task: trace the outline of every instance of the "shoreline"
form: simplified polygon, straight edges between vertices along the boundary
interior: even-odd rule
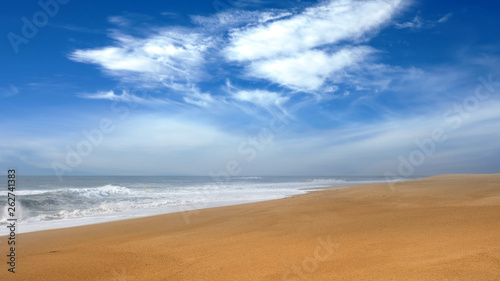
[[[264,202],[287,199],[292,198],[296,196],[300,196],[305,195],[312,192],[316,192],[324,190],[348,188],[352,186],[339,186],[337,187],[327,187],[309,188],[299,189],[307,192],[302,194],[285,195],[285,197],[274,199],[270,199],[258,201],[254,201],[239,203],[232,202],[216,203],[212,206],[207,207],[198,209],[187,209],[182,211],[176,210],[153,214],[141,215],[134,217],[127,217],[116,219],[108,218],[100,218],[101,222],[95,222],[91,223],[85,222],[81,224],[76,223],[76,225],[64,226],[39,230],[23,232],[19,232],[16,234],[38,233],[36,232],[46,231],[57,230],[69,228],[75,228],[117,222],[131,220],[138,220],[151,217],[155,217],[170,214],[181,214],[187,212],[195,212],[207,209],[219,208],[235,206]],[[1,238],[5,237],[9,235],[0,235],[0,239]],[[84,217],[81,219],[89,219],[92,217]],[[172,209],[178,209],[178,207],[172,207]],[[52,221],[57,223],[60,221]],[[63,221],[65,222],[60,223],[67,223],[67,221]],[[18,225],[22,225],[22,223]]]
[[[297,188],[298,194],[284,194],[279,198],[274,198],[259,200],[249,200],[219,201],[208,202],[202,207],[194,205],[182,206],[169,206],[160,208],[140,209],[134,209],[109,214],[78,217],[70,219],[58,219],[46,221],[32,221],[28,222],[18,221],[17,233],[20,234],[59,229],[76,227],[120,221],[132,219],[139,219],[147,217],[176,213],[182,213],[187,211],[200,210],[210,208],[231,206],[283,199],[299,195],[303,195],[311,192],[334,188],[332,189],[348,188],[353,186],[370,184],[385,183],[381,181],[369,181],[366,183],[352,182],[346,181],[345,185],[333,186],[305,187]],[[7,231],[4,232],[3,224],[0,233],[0,237],[8,235]],[[416,180],[414,179],[409,179],[405,181]],[[29,230],[24,231],[25,227]]]
[[[173,213],[74,227],[19,234],[17,238],[20,242],[17,254],[19,258],[18,273],[9,276],[4,261],[0,258],[4,267],[0,269],[0,277],[12,280],[246,280],[455,280],[493,280],[500,275],[498,237],[500,233],[500,174],[490,175],[444,175],[409,181],[394,183],[394,191],[385,183],[327,188],[285,198],[258,202],[188,211],[183,214]],[[6,237],[2,235],[0,245],[4,245],[1,253],[5,258]]]

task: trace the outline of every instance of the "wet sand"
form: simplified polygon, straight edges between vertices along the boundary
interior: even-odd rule
[[[0,280],[232,280],[476,280],[500,280],[500,174],[492,175],[445,175],[391,185],[387,184],[376,184],[337,189],[329,189],[284,199],[233,206],[215,208],[78,227],[21,234],[17,235],[17,261],[15,274],[8,273],[6,236],[0,238],[1,267]]]

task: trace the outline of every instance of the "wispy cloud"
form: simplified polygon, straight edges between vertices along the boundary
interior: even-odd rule
[[[106,34],[106,32],[105,30],[93,29],[79,26],[71,25],[49,24],[49,25],[53,27],[67,30],[75,32],[83,33],[96,34]]]
[[[290,115],[287,111],[284,106],[289,99],[289,97],[281,95],[277,93],[264,90],[237,90],[232,96],[233,99],[239,102],[246,102],[265,109],[273,115]]]
[[[108,21],[113,24],[119,26],[123,27],[127,27],[137,23],[140,22],[150,21],[153,20],[153,16],[143,14],[126,12],[122,15],[116,16],[112,16],[108,17]]]
[[[140,97],[136,95],[131,94],[127,91],[123,91],[122,94],[117,95],[114,91],[102,91],[95,93],[84,93],[78,94],[78,97],[86,99],[93,99],[104,100],[119,101],[128,103],[145,104],[155,104],[153,105],[164,104],[168,101],[149,97]]]
[[[359,124],[307,134],[285,135],[279,143],[269,149],[269,153],[265,154],[263,162],[270,161],[284,170],[297,173],[338,174],[382,175],[387,171],[398,174],[399,156],[407,158],[410,152],[419,148],[416,142],[431,139],[433,130],[442,129],[447,140],[441,143],[434,143],[435,149],[434,153],[426,158],[424,163],[415,167],[416,173],[420,175],[453,172],[480,172],[474,169],[475,162],[463,163],[463,159],[479,160],[491,166],[486,169],[482,166],[483,171],[495,172],[494,164],[498,162],[496,156],[500,150],[500,145],[497,140],[500,127],[500,114],[495,108],[499,106],[498,100],[490,100],[480,104],[477,110],[468,112],[467,118],[461,118],[462,122],[459,127],[454,127],[461,114],[455,111],[447,117],[442,116],[453,107],[454,103],[443,105],[428,115],[408,116],[396,120],[391,118],[372,124]],[[265,170],[254,165],[252,172],[266,174]],[[309,167],[309,171],[304,171],[304,167]],[[292,150],[293,154],[287,155]],[[296,155],[301,155],[299,160]],[[297,166],[297,161],[302,164]]]
[[[118,33],[113,35],[118,45],[108,47],[86,50],[76,50],[70,54],[70,58],[75,61],[100,65],[102,69],[111,75],[125,81],[141,84],[154,83],[175,89],[181,84],[186,84],[199,81],[206,74],[202,71],[205,58],[204,54],[212,44],[211,39],[195,33],[185,33],[180,30],[163,29],[149,37],[142,39]]]
[[[303,174],[316,175],[337,174],[383,175],[385,171],[397,172],[399,156],[407,157],[412,150],[419,149],[414,141],[432,137],[433,129],[442,128],[447,138],[445,142],[436,145],[435,152],[425,159],[425,163],[417,168],[417,174],[429,174],[449,172],[470,172],[480,158],[484,172],[485,164],[498,162],[500,120],[499,103],[496,99],[480,103],[476,111],[468,111],[459,128],[454,128],[455,120],[461,116],[457,111],[452,116],[456,119],[447,119],[442,115],[454,105],[444,105],[431,114],[401,118],[397,120],[389,119],[373,124],[361,124],[305,133],[302,127],[295,123],[292,129],[276,135],[274,141],[258,154],[258,159],[248,164],[244,156],[236,152],[238,146],[249,134],[232,130],[225,130],[206,120],[192,120],[163,113],[134,115],[117,126],[113,134],[106,135],[101,144],[85,159],[79,168],[79,172],[98,173],[103,169],[116,174],[125,174],[138,171],[136,163],[142,163],[142,171],[148,174],[190,174],[205,175],[212,169],[225,166],[228,159],[237,159],[244,168],[245,174],[280,175]],[[0,128],[12,130],[12,135],[0,140],[0,158],[20,157],[26,163],[42,168],[50,169],[51,160],[63,161],[66,154],[65,147],[78,143],[83,136],[78,134],[78,128],[74,132],[68,131],[56,136],[52,134],[37,136],[36,140],[17,133],[17,129],[1,124]],[[260,101],[260,93],[239,94],[244,99]],[[488,171],[493,172],[498,166],[491,165]],[[164,159],[177,159],[173,163]],[[270,105],[274,101],[263,101]],[[468,158],[470,162],[464,163]]]
[[[419,16],[415,16],[415,17],[412,21],[408,22],[400,23],[395,23],[396,28],[401,29],[409,28],[412,29],[418,29],[422,27],[423,27],[424,24],[422,20]]]
[[[415,30],[423,28],[432,28],[436,26],[438,24],[447,22],[452,16],[454,14],[450,13],[449,13],[444,16],[440,18],[437,20],[427,20],[422,18],[418,15],[416,15],[412,21],[400,23],[394,23],[394,26],[398,29],[411,29]]]
[[[229,11],[223,11],[209,16],[195,15],[191,15],[190,18],[193,23],[197,25],[202,26],[204,31],[213,31],[215,30],[223,32],[227,32],[231,28],[237,27],[239,26],[257,22],[262,21],[267,14],[272,15],[276,15],[273,13],[265,13],[257,11],[231,10]]]
[[[400,0],[332,0],[310,1],[220,0],[229,8],[215,13],[212,5],[200,15],[174,14],[174,10],[150,9],[151,15],[124,13],[108,16],[108,24],[99,25],[109,36],[100,46],[83,33],[71,44],[82,44],[67,55],[71,61],[93,65],[118,82],[104,91],[97,91],[110,81],[99,81],[92,71],[65,73],[66,63],[53,66],[50,73],[63,72],[50,78],[32,78],[23,85],[16,80],[0,86],[0,97],[10,97],[30,92],[48,96],[27,104],[32,114],[25,117],[6,113],[0,129],[8,134],[0,140],[0,161],[9,162],[13,159],[48,170],[52,161],[64,161],[68,147],[73,148],[85,137],[82,131],[98,128],[100,119],[109,118],[115,127],[79,166],[80,172],[119,174],[133,173],[206,175],[209,169],[224,168],[228,159],[238,159],[247,174],[380,174],[397,165],[398,157],[414,149],[416,139],[428,138],[435,127],[443,127],[449,138],[423,166],[421,171],[434,173],[443,167],[456,172],[453,168],[474,169],[481,158],[483,170],[498,162],[500,122],[498,95],[493,95],[466,118],[459,129],[453,129],[443,115],[456,105],[471,108],[475,100],[467,98],[478,84],[477,75],[498,74],[497,41],[479,44],[488,34],[474,34],[475,41],[451,40],[452,32],[436,45],[436,53],[429,54],[427,48],[413,43],[422,39],[437,40],[444,29],[430,32],[429,28],[453,24],[453,13],[438,14],[440,7],[432,7],[433,16],[412,10],[405,13],[412,1]],[[287,128],[273,136],[273,142],[260,151],[255,161],[250,164],[238,150],[239,145],[246,140],[258,138],[260,130],[271,128],[270,123],[276,115],[288,117]],[[130,105],[130,113],[125,120],[106,105]],[[65,106],[47,115],[47,106],[53,106],[49,98],[61,98]],[[82,33],[92,30],[69,25],[55,27]],[[60,46],[68,39],[63,37],[53,46]],[[464,17],[464,22],[475,21],[476,17]],[[77,92],[77,100],[66,96]],[[22,96],[2,100],[10,102]],[[85,79],[76,79],[77,75],[85,75]],[[33,67],[43,67],[41,61]],[[47,55],[55,55],[47,48]]]
[[[0,96],[5,97],[9,97],[14,96],[18,94],[19,94],[19,89],[16,87],[12,85],[7,86],[9,87],[0,87]]]
[[[337,52],[331,54],[317,50],[311,50],[273,59],[260,60],[252,63],[249,67],[250,74],[256,77],[266,79],[272,81],[288,88],[300,91],[313,91],[319,89],[324,83],[333,74],[346,70],[350,67],[364,60],[366,56],[373,52],[372,48],[365,46],[359,46],[357,47],[346,47]]]
[[[438,20],[438,23],[443,23],[448,21],[453,15],[453,13],[449,13],[447,14]]]
[[[267,80],[295,90],[310,91],[319,89],[332,74],[338,71],[343,70],[360,61],[371,51],[369,47],[355,45],[367,38],[389,21],[396,12],[402,8],[401,1],[332,1],[326,4],[306,9],[302,13],[280,20],[276,20],[271,23],[249,28],[244,28],[231,32],[231,42],[225,50],[226,57],[230,60],[248,64],[249,75]],[[349,41],[350,45],[342,46]]]
[[[183,98],[184,102],[188,103],[189,104],[195,105],[199,107],[205,108],[209,107],[213,105],[217,102],[217,100],[209,94],[205,93],[201,93],[198,89],[194,88],[191,89],[193,90],[189,93],[185,93],[185,95]]]
[[[127,18],[120,16],[110,16],[108,19],[109,22],[114,24],[116,25],[123,26],[127,26],[129,24],[129,20]]]
[[[327,4],[307,9],[303,12],[290,18],[278,21],[265,25],[237,30],[231,33],[232,37],[230,45],[226,50],[226,54],[229,59],[237,61],[249,61],[284,55],[294,54],[330,44],[338,43],[343,40],[353,41],[360,39],[370,31],[374,31],[391,18],[400,6],[401,1],[395,0],[393,1],[332,1]]]
[[[165,27],[150,31],[144,38],[133,37],[122,32],[116,32],[111,35],[116,43],[112,46],[86,50],[77,50],[71,53],[70,58],[74,61],[97,64],[105,71],[123,81],[138,83],[155,83],[182,92],[201,82],[213,78],[212,72],[205,69],[206,64],[215,62],[223,66],[235,62],[240,66],[241,77],[262,79],[282,86],[290,90],[309,92],[319,90],[333,76],[366,59],[373,49],[360,44],[389,22],[394,15],[405,6],[398,0],[385,0],[363,1],[345,0],[327,2],[308,8],[301,12],[276,10],[259,12],[234,10],[217,13],[213,16],[192,16],[191,18],[196,27],[190,28]],[[118,25],[126,25],[129,18],[122,16],[110,17],[110,21]],[[188,103],[193,101],[187,98]]]
[[[160,13],[160,15],[166,17],[174,19],[180,19],[181,17],[178,13],[166,11],[164,11]]]

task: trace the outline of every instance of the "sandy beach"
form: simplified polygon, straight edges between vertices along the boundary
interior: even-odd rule
[[[319,191],[284,199],[226,207],[222,207],[93,225],[21,234],[17,235],[17,261],[15,274],[8,272],[6,236],[1,237],[1,263],[0,280],[286,280],[500,280],[500,174],[492,175],[444,175],[408,182],[390,184],[377,184]]]

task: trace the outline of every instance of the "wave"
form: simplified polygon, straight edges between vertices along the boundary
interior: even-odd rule
[[[125,187],[114,185],[107,185],[99,187],[79,188],[67,188],[47,190],[22,190],[16,191],[16,195],[22,196],[39,195],[57,195],[76,196],[88,198],[99,198],[115,196],[120,196],[131,195],[136,192],[131,189]]]
[[[53,189],[51,190],[16,190],[15,194],[21,196],[38,195],[52,192],[56,191]]]
[[[210,201],[206,198],[186,199],[167,199],[161,200],[150,198],[144,202],[132,201],[101,203],[100,205],[81,209],[67,210],[63,210],[56,212],[45,213],[23,219],[22,222],[33,222],[48,221],[81,218],[88,218],[88,217],[121,213],[134,210],[145,209],[156,209],[166,207],[194,206]],[[1,220],[0,224],[2,224]]]
[[[71,195],[75,196],[79,196],[89,198],[101,198],[105,197],[126,196],[131,195],[135,192],[128,188],[120,186],[110,185],[106,185],[101,187],[95,188],[69,188],[64,191]]]
[[[94,207],[86,209],[78,209],[69,211],[65,210],[60,211],[56,213],[48,214],[43,214],[33,217],[26,219],[25,222],[42,221],[48,221],[64,219],[69,219],[73,218],[86,217],[95,215],[108,214],[112,213],[121,212],[123,209],[109,206],[100,206],[98,207]]]
[[[285,181],[265,180],[261,177],[251,176],[235,177],[240,181],[223,183],[203,182],[188,182],[178,186],[162,183],[133,183],[128,182],[121,185],[134,186],[130,188],[114,184],[107,184],[95,187],[73,187],[55,186],[51,190],[49,185],[37,190],[17,190],[18,197],[19,211],[17,212],[19,221],[31,223],[50,221],[68,221],[72,219],[80,220],[85,218],[108,217],[122,216],[131,213],[137,214],[147,212],[146,209],[157,210],[177,208],[199,208],[227,202],[252,202],[280,198],[291,195],[305,193],[304,188],[318,188],[332,186],[341,186],[359,183],[361,179],[357,180],[327,177],[292,179],[292,181]],[[7,204],[0,204],[0,225],[5,224],[7,216]]]

